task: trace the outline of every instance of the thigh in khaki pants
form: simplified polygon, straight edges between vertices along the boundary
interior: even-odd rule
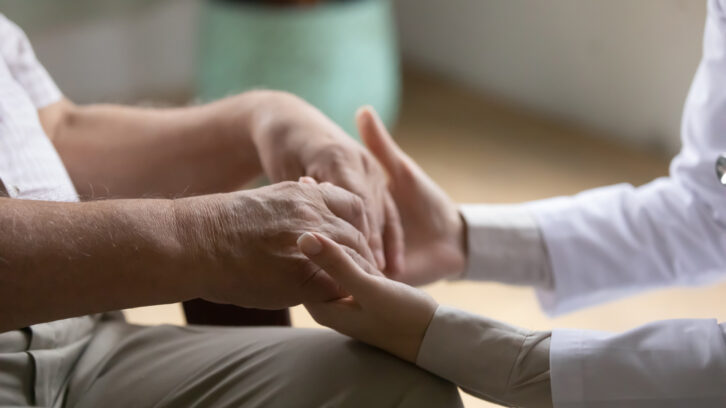
[[[219,407],[417,407],[462,407],[461,403],[455,386],[404,361],[328,330],[280,328],[228,328],[189,326],[184,327],[170,326],[143,327],[116,321],[102,323],[74,371],[65,405],[69,407],[143,407],[147,406],[164,407],[212,406]]]

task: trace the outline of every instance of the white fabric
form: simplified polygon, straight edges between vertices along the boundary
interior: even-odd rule
[[[682,320],[658,321],[621,334],[576,330],[554,330],[551,341],[550,370],[553,403],[555,408],[684,408],[726,407],[726,355],[724,349],[726,327],[720,326],[713,320]]]
[[[670,176],[636,189],[629,185],[619,185],[591,191],[572,197],[548,200],[531,205],[544,236],[554,275],[554,290],[540,290],[540,298],[547,312],[557,314],[658,286],[707,283],[726,278],[726,189],[718,181],[714,170],[716,158],[726,150],[726,24],[721,4],[716,0],[708,2],[709,13],[704,40],[704,54],[685,105],[682,128],[682,150],[672,163]]]
[[[53,200],[58,201],[78,201],[77,195],[69,177],[51,142],[46,136],[38,117],[37,110],[61,99],[61,94],[43,67],[39,64],[25,35],[16,25],[0,13],[0,176],[10,196],[16,198]]]
[[[548,289],[552,287],[552,273],[539,227],[535,219],[526,206],[469,204],[460,206],[459,211],[466,224],[468,255],[466,271],[457,279],[497,281],[504,283],[519,285],[528,285]]]
[[[634,292],[665,285],[707,283],[726,278],[726,190],[716,179],[714,164],[718,155],[726,150],[726,18],[721,1],[711,0],[708,4],[703,56],[685,105],[682,128],[683,150],[672,162],[670,178],[658,180],[638,189],[621,185],[585,193],[573,198],[564,198],[533,204],[532,208],[542,230],[552,265],[554,290],[539,290],[543,306],[552,313],[560,313]],[[713,320],[679,320],[654,323],[623,334],[615,335],[586,331],[554,331],[551,344],[551,377],[553,400],[555,407],[726,407],[726,343],[723,327]]]
[[[37,110],[60,100],[62,95],[43,67],[38,62],[26,37],[21,29],[0,13],[0,179],[11,198],[59,201],[78,201],[77,194],[60,158],[44,131],[39,120]],[[31,326],[30,352],[35,362],[35,401],[38,405],[49,406],[62,403],[62,392],[73,364],[89,339],[94,326],[94,317],[81,317]]]

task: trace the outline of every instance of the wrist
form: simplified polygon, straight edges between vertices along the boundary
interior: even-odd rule
[[[205,133],[213,136],[214,142],[219,150],[218,157],[228,157],[235,162],[235,167],[245,174],[260,175],[262,168],[259,152],[260,140],[265,137],[265,130],[272,126],[279,126],[280,107],[282,100],[292,96],[278,91],[256,90],[239,94],[213,103],[205,106],[207,117]]]
[[[448,255],[445,270],[446,276],[443,278],[451,279],[455,279],[464,275],[468,264],[468,242],[467,225],[464,217],[458,209],[455,208],[450,212],[448,225],[449,223],[448,233],[445,239],[448,245],[447,252]]]
[[[207,298],[209,293],[209,276],[215,272],[218,264],[215,247],[217,246],[216,240],[222,235],[218,230],[220,225],[224,223],[221,209],[223,205],[221,201],[225,194],[217,194],[171,200],[171,207],[173,222],[173,234],[181,251],[173,257],[173,264],[178,266],[179,276],[186,293],[192,298]]]
[[[249,113],[248,129],[252,144],[257,147],[265,141],[263,140],[271,135],[279,135],[287,133],[290,129],[291,125],[290,115],[303,103],[301,99],[294,95],[283,91],[267,90],[257,90],[248,92],[242,95],[250,106]]]

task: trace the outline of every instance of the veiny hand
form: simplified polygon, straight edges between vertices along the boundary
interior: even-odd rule
[[[403,235],[397,209],[387,189],[386,175],[380,165],[370,153],[351,138],[338,126],[313,107],[295,96],[280,92],[268,92],[268,96],[260,105],[255,114],[252,136],[263,169],[272,182],[297,179],[302,176],[310,176],[321,182],[330,182],[362,197],[370,228],[367,237],[379,268],[396,275],[403,270]]]
[[[396,144],[372,108],[361,108],[357,115],[357,124],[361,135],[366,145],[388,173],[390,191],[400,214],[405,236],[405,269],[399,273],[385,272],[389,277],[409,284],[420,285],[458,274],[464,270],[466,262],[466,247],[465,226],[456,206],[443,190],[407,155]]]
[[[316,321],[339,332],[385,350],[407,361],[415,362],[422,341],[429,324],[438,306],[435,300],[424,292],[407,285],[386,278],[364,259],[318,233],[306,233],[300,237],[298,244],[302,252],[337,282],[344,291],[348,292],[351,296],[326,302],[308,302],[304,305]]]
[[[175,200],[176,223],[187,253],[192,278],[201,291],[201,298],[220,303],[232,303],[240,306],[270,309],[278,309],[310,301],[322,301],[338,298],[345,295],[329,277],[299,252],[296,242],[302,232],[315,230],[357,251],[370,261],[374,259],[364,235],[369,229],[361,198],[347,191],[327,183],[285,182],[258,189]]]

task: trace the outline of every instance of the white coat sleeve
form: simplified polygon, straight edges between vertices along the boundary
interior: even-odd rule
[[[549,314],[558,314],[639,291],[670,285],[689,285],[709,283],[726,278],[726,188],[719,183],[715,173],[715,161],[719,154],[726,152],[726,20],[720,2],[713,0],[708,3],[709,12],[704,39],[704,53],[686,102],[682,125],[682,150],[671,164],[670,176],[638,188],[627,185],[619,185],[588,191],[572,197],[563,197],[527,204],[528,208],[537,220],[551,265],[552,287],[538,289],[539,300]]]
[[[552,400],[555,408],[679,408],[683,407],[714,408],[726,406],[726,327],[713,320],[688,320],[684,319],[655,322],[630,331],[618,334],[579,330],[555,330],[551,336],[550,365]]]

